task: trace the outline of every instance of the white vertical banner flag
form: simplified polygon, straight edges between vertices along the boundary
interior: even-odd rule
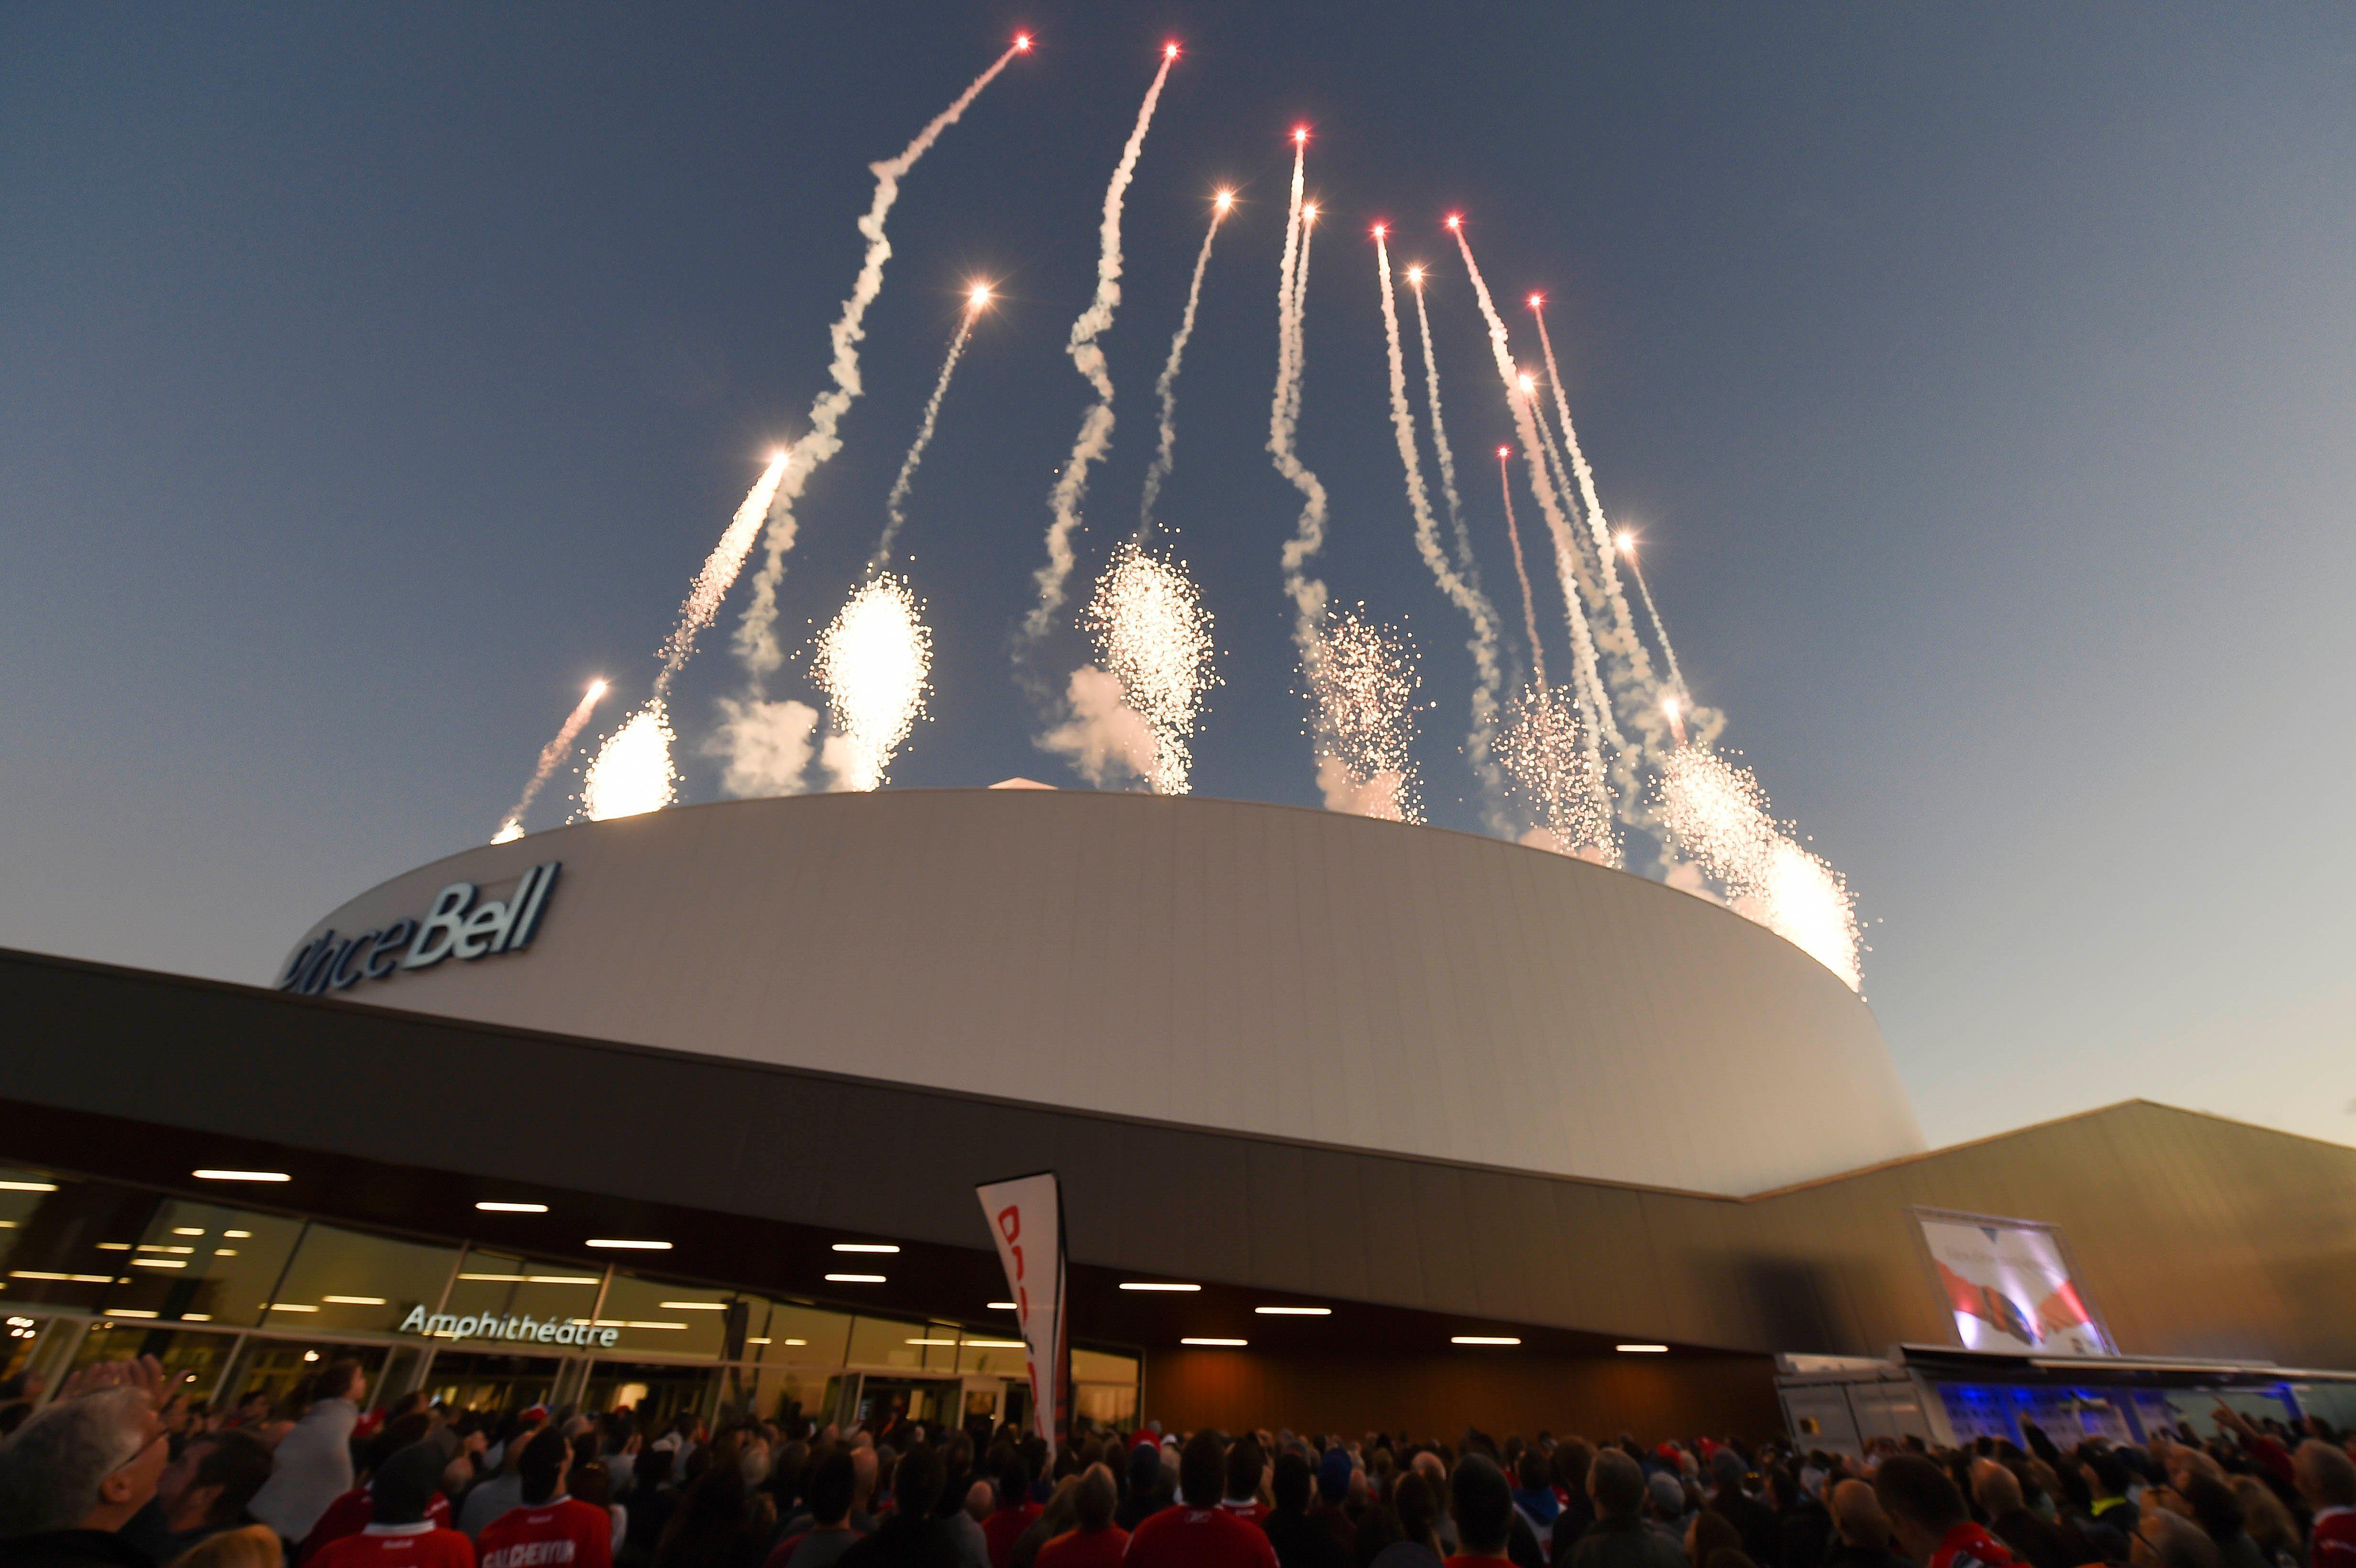
[[[993,1235],[1018,1316],[1019,1329],[1025,1346],[1035,1424],[1053,1455],[1059,1445],[1065,1403],[1068,1403],[1068,1336],[1066,1319],[1066,1268],[1058,1176],[1051,1171],[980,1185],[976,1190]]]

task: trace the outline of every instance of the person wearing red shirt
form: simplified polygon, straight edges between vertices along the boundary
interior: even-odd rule
[[[611,1568],[611,1516],[605,1510],[565,1496],[564,1483],[572,1460],[572,1446],[559,1431],[546,1425],[530,1440],[517,1462],[521,1483],[522,1506],[510,1509],[484,1529],[478,1540],[481,1568]]]
[[[1262,1526],[1273,1509],[1259,1500],[1258,1493],[1265,1481],[1265,1465],[1258,1441],[1246,1435],[1235,1442],[1226,1457],[1225,1494],[1220,1503],[1222,1509],[1254,1526]]]
[[[1055,1536],[1040,1547],[1034,1568],[1116,1568],[1126,1552],[1130,1534],[1111,1522],[1119,1494],[1110,1470],[1099,1463],[1087,1468],[1072,1495],[1077,1521],[1076,1529]]]
[[[991,1568],[1009,1568],[1015,1550],[1026,1530],[1043,1514],[1044,1508],[1030,1499],[1032,1479],[1028,1465],[1019,1456],[1007,1460],[997,1479],[998,1505],[982,1525]]]
[[[435,1525],[427,1516],[428,1503],[436,1497],[448,1456],[443,1444],[430,1439],[409,1445],[391,1457],[373,1478],[372,1521],[359,1532],[326,1544],[311,1560],[311,1568],[477,1568],[474,1546],[462,1532]]]
[[[2311,1568],[2356,1568],[2356,1465],[2346,1451],[2317,1438],[2302,1442],[2292,1457],[2297,1489],[2313,1511],[2310,1558]]]
[[[1514,1568],[1506,1552],[1513,1531],[1514,1503],[1512,1489],[1502,1471],[1484,1456],[1476,1452],[1464,1455],[1451,1478],[1451,1497],[1460,1541],[1459,1552],[1446,1559],[1445,1568]]]
[[[1926,1568],[2008,1568],[2014,1562],[2008,1551],[1983,1528],[1973,1521],[1960,1491],[1945,1472],[1927,1458],[1911,1453],[1886,1457],[1874,1475],[1872,1486],[1901,1550],[1910,1558],[1926,1563]]]
[[[1225,1455],[1216,1438],[1208,1432],[1198,1432],[1181,1454],[1180,1467],[1181,1505],[1160,1511],[1141,1523],[1130,1536],[1121,1568],[1278,1568],[1276,1554],[1266,1532],[1215,1506],[1225,1473]]]

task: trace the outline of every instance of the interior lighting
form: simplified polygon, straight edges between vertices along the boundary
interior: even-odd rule
[[[175,1227],[171,1232],[176,1235],[189,1237],[202,1237],[206,1232],[202,1228],[193,1227]]]
[[[1027,1349],[1026,1342],[1022,1340],[968,1339],[962,1342],[969,1348],[990,1349]]]
[[[1332,1308],[1321,1307],[1275,1306],[1260,1306],[1254,1309],[1257,1315],[1283,1316],[1323,1317],[1332,1316]]]
[[[824,1275],[824,1279],[830,1283],[882,1284],[886,1283],[886,1276],[870,1274],[830,1273]]]
[[[249,1231],[238,1229],[231,1229],[223,1231],[224,1239],[250,1239],[253,1233]]]
[[[1616,1349],[1622,1353],[1665,1354],[1669,1349],[1665,1344],[1627,1343],[1615,1346]]]
[[[479,1212],[548,1213],[549,1205],[538,1203],[484,1200],[476,1203],[475,1207]]]
[[[837,1253],[895,1254],[901,1252],[901,1247],[894,1243],[837,1243],[832,1244],[831,1250]]]
[[[132,1266],[142,1266],[163,1269],[184,1269],[188,1266],[185,1260],[177,1259],[139,1257],[132,1259]]]
[[[1183,1346],[1225,1348],[1241,1348],[1248,1344],[1246,1339],[1237,1338],[1199,1337],[1183,1337],[1180,1342]]]
[[[605,1238],[586,1240],[584,1243],[587,1247],[602,1249],[664,1251],[672,1249],[672,1243],[666,1241]]]
[[[1118,1287],[1124,1291],[1147,1292],[1198,1292],[1203,1288],[1199,1284],[1163,1282],[1121,1282]]]
[[[321,1309],[316,1305],[284,1303],[273,1303],[266,1310],[299,1313],[316,1313]]]
[[[1503,1336],[1452,1336],[1451,1344],[1464,1346],[1517,1346],[1521,1344],[1520,1338]]]
[[[0,1190],[40,1192],[53,1192],[59,1189],[55,1182],[8,1179],[0,1181]]]
[[[387,1298],[361,1296],[336,1295],[327,1295],[322,1297],[323,1302],[330,1304],[361,1306],[387,1306]]]
[[[924,1338],[910,1338],[904,1342],[911,1346],[941,1347],[955,1347],[960,1342],[955,1339]]]
[[[140,1309],[117,1308],[108,1309],[106,1316],[114,1317],[152,1319],[158,1317],[158,1313],[153,1310]]]
[[[211,1168],[198,1168],[190,1173],[195,1179],[218,1181],[279,1183],[291,1181],[291,1176],[284,1172]]]
[[[994,1301],[986,1304],[988,1309],[994,1310],[1019,1310],[1017,1303],[1010,1301]]]
[[[722,1311],[726,1309],[727,1303],[704,1301],[664,1301],[658,1304],[660,1308],[668,1310]]]

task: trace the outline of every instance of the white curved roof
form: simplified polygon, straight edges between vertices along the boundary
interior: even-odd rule
[[[382,1006],[1202,1126],[1558,1174],[1719,1192],[1750,1192],[1920,1151],[1923,1142],[1869,1009],[1837,977],[1776,935],[1717,906],[1636,876],[1488,838],[1290,806],[1098,792],[942,790],[824,795],[707,805],[554,830],[450,857],[373,888],[310,930],[353,933],[423,913],[445,884],[474,881],[487,901],[545,861],[563,867],[528,949],[401,972],[333,993]],[[1379,1194],[1336,1194],[1337,1211],[1362,1216]]]

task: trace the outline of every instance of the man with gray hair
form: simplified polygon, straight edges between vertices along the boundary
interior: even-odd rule
[[[1646,1479],[1635,1460],[1614,1447],[1600,1451],[1589,1470],[1588,1488],[1598,1519],[1580,1538],[1569,1557],[1570,1568],[1687,1568],[1684,1550],[1647,1524],[1642,1513],[1647,1496]]]
[[[0,1450],[0,1564],[7,1568],[77,1568],[89,1563],[145,1568],[151,1559],[116,1533],[153,1498],[169,1457],[167,1435],[157,1408],[161,1370],[153,1380],[120,1381],[59,1400],[28,1420]]]

